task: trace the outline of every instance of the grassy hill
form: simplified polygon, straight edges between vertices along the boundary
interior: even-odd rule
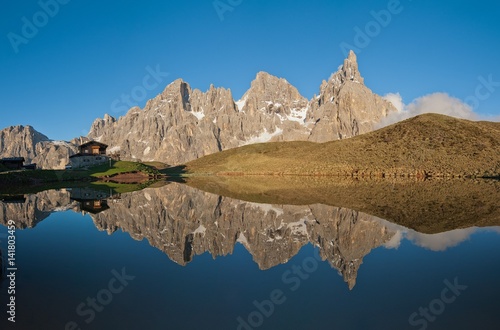
[[[476,122],[435,114],[424,114],[375,131],[348,139],[318,144],[310,142],[281,142],[249,145],[206,156],[186,164],[184,170],[189,174],[206,175],[327,175],[366,177],[419,177],[466,176],[487,177],[500,176],[500,123],[492,122]]]

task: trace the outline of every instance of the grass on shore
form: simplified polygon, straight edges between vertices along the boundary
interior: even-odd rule
[[[96,178],[103,177],[109,177],[117,174],[135,172],[141,172],[150,175],[154,175],[160,173],[154,167],[141,163],[136,162],[122,161],[112,161],[111,168],[108,163],[104,164],[88,169],[88,175]]]
[[[98,181],[99,178],[111,177],[120,173],[140,172],[148,175],[155,175],[160,174],[158,170],[150,166],[141,163],[122,161],[112,161],[111,168],[108,163],[86,169],[62,170],[24,170],[4,172],[0,173],[0,193],[14,193],[18,192],[27,193],[35,192],[48,189],[57,189],[67,187],[69,182],[73,186],[88,185],[89,182]],[[116,185],[121,187],[119,191],[133,191],[139,189],[141,184],[135,184],[127,185],[121,184],[101,183],[101,185]]]

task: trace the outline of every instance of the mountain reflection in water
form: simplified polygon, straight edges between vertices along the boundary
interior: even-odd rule
[[[404,237],[421,247],[436,251],[441,251],[464,241],[477,230],[472,219],[469,227],[431,234],[424,234],[366,213],[343,207],[314,203],[307,205],[289,205],[249,202],[204,191],[179,183],[170,183],[165,186],[119,195],[86,188],[52,190],[0,201],[0,219],[5,226],[9,219],[15,219],[18,228],[33,228],[52,213],[69,210],[89,214],[97,228],[110,234],[120,229],[136,240],[147,239],[150,245],[160,250],[178,265],[186,265],[199,255],[209,252],[214,258],[232,254],[237,243],[242,244],[262,271],[287,262],[309,243],[318,248],[321,259],[326,261],[340,273],[351,290],[355,285],[359,269],[364,257],[377,247],[397,248]],[[498,221],[498,208],[490,208],[488,223]],[[227,191],[216,185],[204,182],[204,186],[222,193]],[[489,184],[490,189],[499,189],[495,185]],[[496,226],[490,230],[500,231]],[[248,199],[255,199],[255,194]],[[273,199],[272,193],[268,198]]]

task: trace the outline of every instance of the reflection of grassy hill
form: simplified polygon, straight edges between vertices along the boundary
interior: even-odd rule
[[[374,176],[378,177],[399,176],[500,176],[500,123],[486,122],[475,122],[434,114],[424,114],[376,131],[344,140],[329,142],[320,144],[308,142],[293,142],[271,143],[251,145],[225,151],[204,157],[186,164],[187,173],[198,174],[245,174],[322,175]]]
[[[136,191],[141,190],[148,187],[155,187],[162,186],[157,183],[159,182],[151,181],[147,181],[140,183],[132,183],[126,184],[113,182],[97,181],[91,183],[90,187],[100,190],[107,191],[111,190],[114,193],[127,193]],[[164,181],[160,183],[167,184]]]
[[[259,203],[304,205],[321,204],[348,208],[376,216],[423,233],[435,233],[474,226],[500,226],[500,205],[498,201],[500,194],[500,182],[496,180],[480,180],[438,179],[427,180],[405,179],[359,179],[332,177],[305,177],[293,176],[277,177],[255,176],[194,176],[187,179],[187,184],[202,190],[229,197]]]
[[[37,170],[33,171],[29,170],[13,171],[6,173],[0,173],[0,193],[20,192],[25,193],[67,187],[69,181],[73,187],[76,183],[94,181],[106,177],[112,177],[119,174],[134,172],[143,173],[143,181],[148,181],[148,176],[156,175],[160,172],[151,166],[135,162],[119,161],[112,161],[111,168],[108,163],[86,169],[64,170]],[[130,185],[127,189],[123,184],[121,190],[131,191],[138,190]],[[135,185],[140,187],[140,184]]]

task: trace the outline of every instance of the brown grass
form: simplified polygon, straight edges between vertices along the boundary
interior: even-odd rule
[[[186,170],[188,174],[203,175],[298,175],[317,176],[326,175],[364,177],[440,177],[448,176],[463,177],[488,177],[500,175],[500,123],[486,122],[475,122],[434,114],[424,114],[376,131],[349,139],[318,144],[309,142],[289,142],[256,144],[233,149],[204,157],[186,164]]]

